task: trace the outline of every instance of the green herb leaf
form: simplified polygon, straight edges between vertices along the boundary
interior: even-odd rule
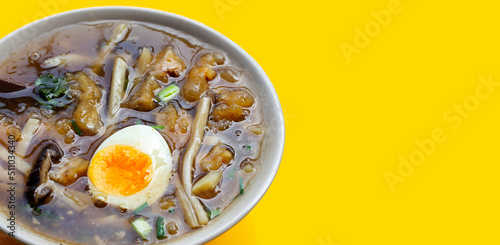
[[[36,87],[35,91],[41,98],[36,98],[39,103],[50,108],[55,107],[62,107],[66,106],[72,102],[71,98],[66,98],[68,90],[68,81],[63,77],[56,77],[51,74],[46,74],[39,77],[35,82]]]
[[[76,123],[77,122],[73,119],[71,122],[72,126],[74,129],[76,134],[79,134],[77,135],[82,136],[82,132],[81,130]]]
[[[165,129],[165,126],[150,126],[153,128],[158,130],[162,130]]]
[[[242,148],[246,150],[250,150],[253,148],[249,145],[244,145]]]
[[[169,213],[174,213],[175,211],[175,209],[173,208],[171,208],[169,209],[168,210]]]
[[[136,119],[135,125],[142,125],[142,121],[140,119]]]

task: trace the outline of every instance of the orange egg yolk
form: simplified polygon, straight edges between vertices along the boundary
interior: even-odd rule
[[[131,146],[125,145],[113,145],[100,150],[93,158],[89,167],[88,176],[95,187],[99,190],[110,195],[115,195],[130,196],[144,189],[150,182],[152,178],[153,169],[151,157]]]

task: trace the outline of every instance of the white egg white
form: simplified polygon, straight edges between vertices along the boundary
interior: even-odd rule
[[[107,203],[113,205],[132,210],[137,208],[146,202],[150,205],[160,199],[167,188],[172,168],[172,159],[169,147],[164,139],[157,130],[149,126],[143,125],[134,125],[120,130],[109,137],[103,142],[95,152],[94,156],[101,150],[109,146],[118,145],[126,145],[134,147],[138,150],[148,155],[152,159],[153,172],[153,176],[148,186],[142,190],[130,196],[115,195],[111,195],[97,189],[89,178],[89,184],[90,192],[95,196],[100,195],[105,197]]]

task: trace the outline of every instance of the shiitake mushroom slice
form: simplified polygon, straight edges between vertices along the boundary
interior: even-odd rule
[[[51,142],[46,142],[39,154],[31,170],[27,180],[25,191],[25,197],[27,198],[29,205],[33,208],[49,203],[53,198],[53,188],[49,186],[45,185],[49,179],[48,173],[53,163],[58,162],[62,156],[61,151],[55,143]]]

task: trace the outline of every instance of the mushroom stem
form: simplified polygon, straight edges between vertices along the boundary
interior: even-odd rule
[[[93,64],[92,69],[96,74],[103,74],[103,66],[109,53],[111,53],[114,48],[115,48],[117,44],[124,40],[127,35],[129,31],[129,27],[124,23],[120,23],[122,24],[117,25],[113,32],[111,36],[106,42],[105,44],[99,51],[98,57],[95,63]]]
[[[17,144],[16,149],[16,154],[19,156],[24,158],[28,153],[28,149],[34,135],[37,131],[41,124],[41,120],[33,118],[29,118],[24,127],[21,134],[21,141]]]
[[[185,191],[197,216],[198,222],[200,225],[204,225],[208,223],[208,218],[204,209],[200,201],[193,195],[192,190],[192,170],[194,166],[194,159],[201,145],[204,134],[205,127],[207,123],[210,110],[211,106],[211,99],[208,97],[202,97],[199,101],[198,106],[195,117],[193,123],[191,137],[189,141],[188,146],[183,159],[182,174],[182,180]]]
[[[15,157],[15,168],[20,171],[20,172],[26,176],[29,172],[31,165],[23,160],[19,157]],[[9,156],[13,156],[8,152],[8,150],[2,147],[0,147],[0,159],[4,161],[7,164],[9,160]],[[0,177],[3,181],[3,177],[7,177],[5,178],[8,179],[7,172],[8,174],[8,166],[5,166],[5,171],[2,171],[2,175],[5,174],[5,176]]]
[[[197,220],[197,218],[194,210],[190,202],[183,189],[182,185],[178,179],[177,178],[177,182],[176,195],[178,199],[180,204],[182,207],[184,211],[185,219],[186,223],[191,227],[189,228],[197,228],[200,226]]]
[[[137,60],[137,70],[139,74],[144,74],[147,70],[154,57],[150,50],[146,47],[143,47],[140,55]]]
[[[9,182],[8,169],[9,168],[5,168],[2,166],[0,166],[0,183],[7,183]]]
[[[78,64],[82,64],[86,63],[91,59],[87,56],[71,53],[65,53],[67,54],[63,54],[46,59],[41,63],[41,67],[45,69],[49,69],[54,68],[59,66],[63,66],[69,63],[73,65]]]
[[[120,103],[123,97],[124,92],[126,87],[126,82],[127,64],[122,58],[118,57],[115,60],[115,62],[113,70],[111,87],[109,99],[108,105],[109,104],[108,114],[112,119],[120,107]]]

